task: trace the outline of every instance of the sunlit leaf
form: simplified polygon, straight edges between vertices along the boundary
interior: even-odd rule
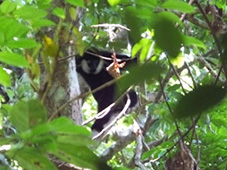
[[[0,30],[0,45],[2,45],[4,43],[5,39],[4,35]]]
[[[46,19],[36,19],[38,20],[33,20],[32,22],[32,26],[36,28],[37,26],[39,28],[40,27],[55,26],[56,25],[53,21]]]
[[[157,0],[146,0],[140,1],[142,0],[137,0],[135,1],[137,5],[140,5],[145,7],[152,8],[156,7],[158,3]]]
[[[0,66],[0,84],[4,86],[9,86],[7,87],[11,86],[11,83],[10,78],[7,72]]]
[[[36,8],[32,6],[24,6],[20,8],[13,13],[15,15],[21,18],[26,19],[32,19],[45,18],[43,17],[47,16],[47,12],[43,10]]]
[[[171,63],[179,68],[183,66],[184,64],[184,60],[185,62],[183,54],[181,52],[177,57],[174,58],[170,58]]]
[[[206,86],[201,86],[195,89],[187,94],[181,98],[179,100],[175,108],[175,113],[176,117],[180,118],[185,117],[193,116],[199,114],[200,114],[203,112],[219,103],[225,96],[226,94],[226,89],[223,88],[218,86],[212,85],[204,85]]]
[[[110,5],[110,6],[114,6],[118,5],[121,0],[107,0]]]
[[[19,38],[26,35],[29,30],[28,27],[11,18],[7,17],[0,17],[0,26],[1,24],[0,31],[4,34],[5,40],[6,41],[11,40],[15,37]]]
[[[83,0],[66,0],[66,2],[72,5],[80,7],[84,7],[84,3]]]
[[[12,65],[20,67],[20,66],[23,67],[29,67],[28,63],[24,57],[23,56],[16,53],[4,52],[0,52],[0,61],[6,64]]]
[[[176,0],[168,0],[170,1],[166,1],[160,6],[163,8],[174,10],[177,10],[184,13],[191,13],[195,12],[195,9],[189,4],[185,2]]]
[[[141,39],[138,43],[137,43],[133,46],[132,51],[132,55],[133,57],[145,46],[150,42],[150,40],[146,38]]]
[[[0,6],[0,9],[2,13],[6,14],[11,12],[16,9],[16,4],[13,2],[9,0],[5,0],[5,2],[4,0]]]
[[[77,17],[77,11],[75,7],[70,7],[69,10],[69,12],[71,19],[75,21]]]
[[[63,19],[65,19],[65,13],[64,9],[60,8],[56,8],[51,12],[54,14],[59,17]]]
[[[18,39],[16,40],[12,40],[7,42],[7,46],[9,46],[11,48],[32,48],[37,46],[37,44],[35,40],[25,39]]]
[[[183,40],[184,44],[188,46],[192,46],[193,45],[201,48],[206,49],[206,47],[204,43],[200,40],[196,38],[188,36],[183,36]]]
[[[56,119],[50,122],[50,128],[57,133],[60,133],[75,134],[89,136],[90,136],[90,132],[86,129],[80,126],[76,125],[72,121],[72,120],[65,118],[67,117],[62,117],[57,119]]]

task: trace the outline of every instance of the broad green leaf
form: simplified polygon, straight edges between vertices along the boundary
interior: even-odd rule
[[[5,41],[11,40],[15,37],[19,38],[26,35],[29,30],[28,27],[11,18],[7,17],[0,17],[0,31],[4,34],[5,38]]]
[[[5,38],[4,34],[0,31],[0,45],[2,45],[4,43],[5,39]]]
[[[7,87],[11,86],[11,83],[10,78],[7,72],[0,66],[0,84],[4,86],[9,86]]]
[[[50,136],[48,137],[53,138],[54,136],[48,123],[42,123],[38,125],[37,125],[26,131],[20,133],[21,140],[22,139],[26,141],[29,141],[31,143],[38,143],[42,140],[45,140],[42,138],[46,138],[46,136]]]
[[[38,20],[33,20],[32,23],[33,28],[34,27],[39,27],[37,28],[41,27],[54,26],[56,25],[53,21],[46,19],[36,19]]]
[[[150,40],[146,38],[142,38],[139,42],[134,45],[132,49],[132,56],[134,57],[142,48],[148,44],[151,40]]]
[[[157,79],[164,70],[164,68],[152,62],[148,62],[148,63],[143,64],[140,66],[133,67],[130,69],[129,70],[129,74],[127,74],[124,76],[117,82],[119,86],[121,91],[117,93],[119,94],[117,95],[121,94],[132,85],[135,85],[149,79],[155,78]]]
[[[140,5],[145,7],[152,8],[156,7],[158,4],[157,0],[146,0],[140,1],[142,0],[137,0],[135,1],[137,5]]]
[[[40,0],[36,1],[36,2],[39,9],[45,9],[43,10],[51,9],[52,8],[52,4],[50,3],[54,0]]]
[[[90,146],[95,142],[93,141],[92,141],[90,137],[76,134],[75,135],[73,134],[68,134],[62,133],[64,134],[60,134],[58,135],[56,140],[54,141],[56,142],[63,145],[67,145],[70,144],[76,146]]]
[[[4,145],[8,145],[14,140],[16,140],[14,138],[10,138],[0,137],[0,146]]]
[[[184,64],[185,62],[184,57],[182,53],[178,53],[180,54],[178,56],[174,58],[170,58],[170,61],[171,63],[179,68],[181,68]]]
[[[183,41],[185,45],[189,46],[193,45],[201,48],[206,49],[206,47],[204,43],[198,39],[197,39],[193,37],[188,36],[184,35],[186,36],[183,36]]]
[[[153,27],[155,32],[154,39],[155,40],[157,45],[171,57],[177,57],[180,51],[181,46],[183,42],[182,36],[181,34],[171,21],[166,18],[162,17],[157,17],[157,19],[153,22],[154,26]]]
[[[27,102],[23,101],[21,101],[16,104],[11,108],[9,112],[10,116],[11,123],[20,131],[24,131],[39,124],[46,122],[47,118],[47,113],[45,107],[37,100],[31,100]]]
[[[119,4],[121,0],[107,0],[110,5],[111,6],[115,6]]]
[[[24,57],[22,55],[14,53],[6,52],[0,52],[0,61],[6,64],[12,65],[14,66],[29,67],[28,63]]]
[[[192,116],[199,114],[200,114],[203,112],[219,103],[226,95],[226,89],[223,88],[218,86],[212,85],[204,85],[206,86],[201,86],[195,89],[187,94],[181,98],[179,100],[175,108],[175,112],[174,112],[177,118],[187,117]]]
[[[221,128],[222,126],[226,128],[227,130],[227,126],[226,121],[219,118],[215,119],[216,118],[212,118],[212,121],[211,121],[216,127]]]
[[[35,40],[27,39],[23,39],[23,38],[21,39],[8,41],[6,45],[10,47],[11,48],[33,48],[37,46],[37,44]]]
[[[56,119],[50,122],[50,126],[51,130],[56,132],[57,133],[74,134],[89,136],[90,136],[90,132],[85,128],[74,124],[72,120],[65,118],[67,117],[62,117],[57,119]]]
[[[170,1],[166,1],[160,6],[163,8],[174,10],[177,10],[184,13],[191,13],[195,12],[195,10],[192,6],[185,2],[177,0],[168,0]]]
[[[55,8],[52,12],[52,13],[60,18],[65,19],[65,13],[64,9],[60,8]]]
[[[31,20],[36,19],[43,18],[47,16],[47,12],[43,10],[36,8],[32,6],[24,6],[13,12],[14,15],[24,19],[29,19]]]
[[[66,2],[72,5],[80,7],[84,7],[84,3],[83,0],[66,0]]]
[[[159,15],[157,16],[165,18],[174,23],[177,23],[182,26],[185,25],[183,23],[177,15],[172,12],[167,11],[163,11],[157,14]]]
[[[116,170],[132,170],[124,167],[117,167],[113,169]]]
[[[57,150],[50,150],[50,153],[54,155],[60,159],[67,162],[72,163],[78,166],[85,168],[89,168],[93,170],[99,170],[103,169],[107,170],[111,170],[111,168],[106,165],[107,164],[101,162],[99,159],[89,148],[85,147],[77,147],[79,146],[69,144],[65,145],[59,144],[57,142]]]
[[[69,14],[72,20],[75,21],[77,18],[77,12],[76,7],[70,7],[69,10]]]
[[[2,13],[6,14],[11,12],[16,9],[16,4],[13,2],[9,0],[5,0],[5,2],[4,0],[0,6],[0,9]]]
[[[10,159],[11,158],[17,161],[19,165],[25,169],[30,170],[57,170],[57,169],[54,164],[50,161],[46,155],[42,154],[42,152],[34,147],[24,147],[22,148],[14,149],[7,153],[7,157],[8,155]]]
[[[139,59],[140,59],[140,63],[145,63],[143,62],[147,61],[145,60],[151,56],[147,56],[150,54],[148,54],[152,44],[151,40],[150,42],[143,47],[142,48]]]
[[[129,36],[132,40],[133,45],[134,44],[138,42],[141,38],[141,23],[139,19],[137,18],[135,14],[136,14],[137,9],[133,7],[129,7],[127,8],[126,8],[124,16],[125,16],[125,19],[127,27],[131,30],[129,32]]]

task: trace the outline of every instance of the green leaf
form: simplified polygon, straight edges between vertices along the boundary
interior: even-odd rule
[[[165,18],[172,22],[173,23],[177,23],[181,26],[185,25],[183,23],[177,15],[172,12],[167,11],[163,11],[157,14],[159,15],[157,16]]]
[[[30,6],[24,6],[13,12],[14,15],[24,19],[29,19],[31,20],[36,19],[43,18],[47,16],[47,12],[43,10],[35,8],[36,7]]]
[[[74,124],[72,120],[65,118],[67,117],[62,117],[57,119],[56,119],[50,122],[50,128],[57,133],[74,134],[89,136],[90,136],[90,132],[85,128]]]
[[[60,18],[65,19],[65,13],[64,9],[60,8],[55,8],[52,12],[52,13]]]
[[[0,9],[2,13],[7,14],[11,12],[16,9],[16,4],[9,0],[5,0],[5,2],[4,0],[0,6]]]
[[[133,57],[145,46],[149,43],[150,43],[151,40],[150,40],[146,38],[142,38],[139,42],[134,45],[132,49],[132,55]]]
[[[89,148],[85,147],[80,147],[73,145],[69,144],[65,145],[59,144],[57,142],[57,150],[50,150],[50,153],[54,155],[60,159],[67,162],[72,163],[78,166],[85,168],[89,168],[93,170],[99,170],[103,169],[110,170],[112,169],[106,165],[107,164],[101,162],[99,159]]]
[[[9,156],[9,157],[17,161],[22,168],[23,166],[23,169],[32,170],[57,170],[57,169],[53,163],[49,160],[47,156],[42,154],[40,150],[30,147],[22,147],[24,148],[20,148],[12,150],[6,154]]]
[[[25,39],[26,38],[22,38],[20,39],[8,41],[6,45],[11,48],[33,48],[37,46],[37,44],[35,40]]]
[[[226,128],[227,130],[227,126],[226,121],[218,118],[217,119],[213,118],[212,117],[212,121],[211,121],[216,127],[221,128],[222,126]]]
[[[132,85],[135,85],[139,83],[149,79],[155,78],[157,79],[164,70],[164,68],[159,65],[156,64],[152,62],[148,62],[139,66],[133,67],[130,69],[129,70],[129,74],[127,74],[120,79],[117,83],[121,88],[120,89],[117,96],[118,96],[121,94]]]
[[[124,15],[127,27],[131,30],[129,32],[129,36],[132,40],[133,45],[134,44],[138,42],[141,38],[141,22],[136,16],[137,9],[133,7],[128,7],[127,9],[126,7],[125,13]]]
[[[8,86],[7,87],[11,86],[11,83],[10,78],[7,72],[0,66],[0,84],[4,86]]]
[[[37,100],[31,100],[27,102],[23,101],[21,101],[16,104],[11,108],[9,112],[10,116],[10,119],[12,123],[18,130],[23,131],[27,130],[32,127],[33,127],[38,124],[40,124],[46,122],[47,118],[47,113],[45,107]]]
[[[140,1],[142,0],[137,0],[135,1],[137,5],[141,5],[141,6],[149,8],[153,8],[157,6],[158,4],[157,0],[146,0]]]
[[[223,88],[218,86],[212,85],[204,85],[206,86],[201,86],[195,89],[187,94],[181,98],[179,100],[175,108],[175,114],[177,118],[180,118],[192,116],[199,114],[200,114],[203,112],[219,103],[225,96],[226,94],[226,89]]]
[[[182,36],[181,34],[171,21],[166,18],[162,17],[157,17],[156,21],[155,19],[154,22],[154,26],[153,27],[155,32],[154,39],[156,42],[157,46],[158,46],[169,55],[174,58],[175,57],[177,57],[180,51],[181,46],[183,42]]]
[[[15,37],[19,38],[20,37],[25,36],[29,30],[28,27],[11,18],[7,17],[0,17],[0,26],[1,24],[0,31],[4,34],[5,38],[5,41],[11,40]]]
[[[195,10],[192,6],[185,2],[177,0],[168,0],[170,1],[166,1],[160,6],[163,8],[169,9],[172,10],[177,10],[184,13],[191,13],[195,12]]]
[[[16,66],[20,67],[18,66],[25,67],[29,67],[28,63],[25,58],[21,55],[15,53],[5,52],[0,52],[0,61],[7,64]]]
[[[84,7],[84,3],[83,0],[66,0],[66,2],[72,5],[80,7]]]
[[[51,26],[55,26],[56,25],[53,21],[46,19],[36,19],[38,20],[33,20],[32,22],[32,26],[37,28]]]
[[[121,3],[121,0],[107,0],[110,5],[111,6],[115,6],[119,4],[120,1]]]
[[[0,33],[0,45],[4,45],[3,44],[5,40],[5,37],[3,33],[2,32],[1,30]]]
[[[206,48],[205,44],[201,41],[193,37],[188,36],[184,35],[186,36],[183,36],[183,41],[185,45],[189,46],[193,45],[201,48],[206,49]]]
[[[142,47],[142,48],[139,59],[140,59],[140,62],[143,63],[145,62],[147,58],[151,57],[147,55],[150,55],[148,54],[152,44],[151,40],[149,43]]]

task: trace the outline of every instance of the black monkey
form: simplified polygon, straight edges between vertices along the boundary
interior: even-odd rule
[[[82,57],[77,57],[76,59],[77,67],[77,71],[84,79],[91,89],[92,90],[114,79],[109,73],[106,69],[113,61],[111,55],[113,55],[113,53],[106,51],[100,51],[96,50],[94,51],[86,51]],[[120,112],[123,108],[126,103],[128,96],[131,102],[129,107],[131,108],[135,106],[137,103],[137,96],[135,91],[131,90],[126,97],[125,95],[123,99],[121,102],[120,102],[109,111],[103,118],[97,119],[91,127],[93,132],[95,131],[100,132],[102,131],[106,124],[108,124],[111,119],[113,115],[115,115]],[[113,84],[102,89],[94,93],[93,94],[94,97],[98,104],[98,112],[102,111],[103,110],[111,104],[116,101],[116,100],[119,96],[116,95],[119,88],[115,82],[114,84]],[[131,58],[125,55],[117,54],[116,54],[116,58],[118,59],[125,60],[126,62],[126,66],[125,64],[124,69],[128,67],[131,64],[135,63],[135,60],[128,60]]]

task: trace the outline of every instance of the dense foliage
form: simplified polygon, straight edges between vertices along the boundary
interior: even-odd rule
[[[57,168],[52,160],[56,159],[82,167],[93,169],[107,169],[125,167],[132,169],[190,169],[194,168],[208,170],[222,170],[227,168],[227,154],[227,110],[226,87],[227,73],[226,10],[226,1],[222,0],[204,2],[197,0],[170,0],[166,1],[156,0],[69,0],[62,1],[62,6],[57,6],[57,0],[4,0],[0,5],[0,98],[2,102],[0,110],[0,169],[53,170]],[[137,57],[139,66],[135,68],[128,74],[119,80],[119,85],[126,89],[133,85],[141,99],[139,108],[132,114],[118,121],[117,126],[130,133],[113,138],[111,136],[96,148],[96,144],[90,138],[89,128],[75,125],[69,118],[63,117],[54,119],[43,104],[46,98],[46,88],[55,84],[51,80],[56,68],[57,59],[63,61],[72,56],[63,56],[62,45],[72,45],[68,42],[72,33],[77,38],[73,45],[78,53],[82,54],[86,49],[93,47],[127,53],[133,57]],[[85,100],[83,112],[86,119],[96,113],[96,105],[94,99],[90,96]],[[73,25],[78,15],[82,16],[79,26]],[[5,104],[5,91],[11,99]],[[149,95],[155,91],[155,99],[151,100]],[[54,32],[52,37],[46,34],[47,30]],[[48,86],[47,87],[42,77],[46,77]],[[108,161],[106,165],[103,160]]]

